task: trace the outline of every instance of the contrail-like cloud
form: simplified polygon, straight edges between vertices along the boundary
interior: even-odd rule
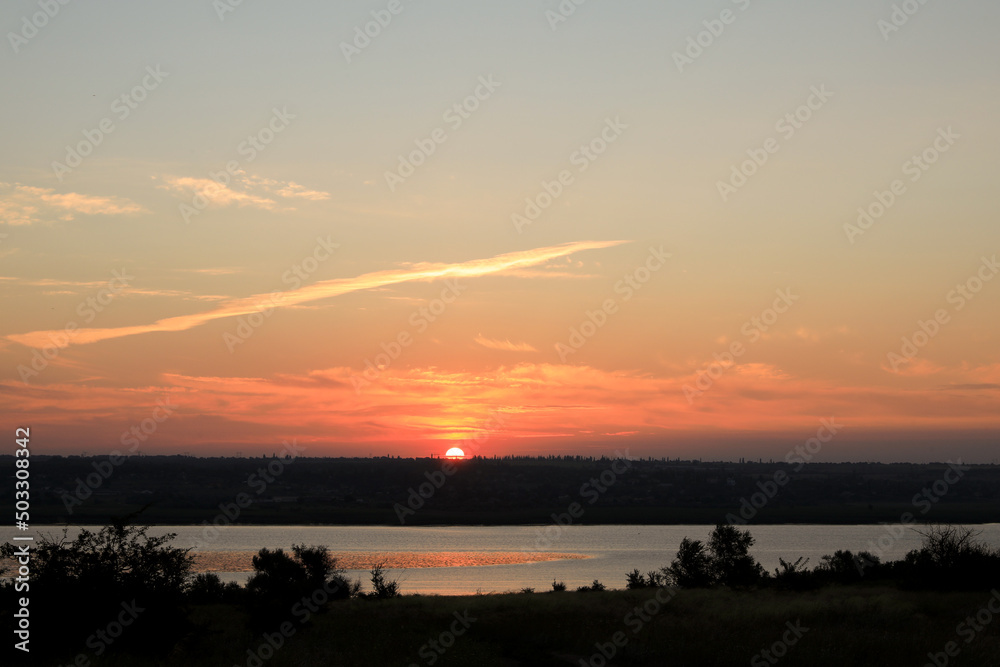
[[[218,319],[246,315],[260,311],[263,305],[280,307],[291,306],[359,291],[412,281],[429,281],[444,278],[470,278],[497,274],[537,265],[586,250],[601,249],[620,245],[629,241],[580,241],[542,248],[516,252],[454,264],[434,263],[419,263],[406,268],[368,273],[356,277],[323,281],[294,290],[256,295],[231,300],[210,311],[158,320],[152,324],[100,329],[79,329],[70,334],[62,330],[39,331],[10,335],[7,339],[33,348],[56,347],[85,344],[146,333],[184,331]]]

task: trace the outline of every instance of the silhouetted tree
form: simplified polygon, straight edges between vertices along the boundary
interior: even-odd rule
[[[707,587],[713,583],[711,562],[704,545],[700,540],[691,540],[685,537],[682,541],[674,560],[666,570],[669,574],[674,584],[682,588]]]
[[[764,575],[763,568],[748,551],[755,541],[748,530],[742,531],[732,524],[718,524],[711,534],[708,545],[710,556],[710,568],[713,582],[727,586],[749,586],[759,581]]]

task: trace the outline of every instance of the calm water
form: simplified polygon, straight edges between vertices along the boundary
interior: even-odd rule
[[[399,579],[404,593],[465,594],[512,591],[531,586],[540,591],[549,589],[554,578],[574,588],[598,579],[610,587],[624,588],[626,573],[636,568],[643,572],[669,565],[683,537],[706,540],[713,526],[571,526],[557,530],[554,526],[462,527],[264,527],[242,526],[223,528],[210,540],[202,527],[164,526],[151,529],[150,534],[178,533],[174,546],[194,547],[204,569],[216,570],[224,580],[246,581],[249,557],[262,547],[289,549],[292,544],[325,545],[334,553],[343,554],[362,567],[367,559],[380,557],[415,566],[391,569],[391,576]],[[785,525],[750,527],[757,543],[752,551],[766,569],[773,571],[780,559],[809,558],[810,567],[838,549],[870,550],[886,559],[897,559],[921,543],[921,537],[910,528],[877,526]],[[982,533],[980,540],[1000,548],[1000,523],[976,526]],[[463,562],[463,554],[469,560],[484,556],[502,564],[428,567],[439,562]],[[350,570],[349,575],[368,583],[366,569]],[[529,562],[536,558],[560,558],[561,554],[587,557]],[[61,528],[41,528],[39,532],[60,535]],[[898,540],[890,537],[889,528],[905,533]]]

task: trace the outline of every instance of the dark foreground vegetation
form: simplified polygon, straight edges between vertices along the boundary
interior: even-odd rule
[[[32,456],[32,517],[34,525],[70,523],[96,525],[149,504],[143,520],[152,524],[202,524],[243,493],[250,501],[232,522],[241,524],[444,525],[498,525],[545,524],[575,501],[587,510],[574,522],[586,524],[716,524],[742,512],[750,523],[862,524],[897,522],[906,511],[921,519],[952,523],[985,523],[996,521],[1000,492],[1000,465],[952,466],[948,464],[806,463],[801,460],[726,462],[632,459],[626,467],[605,457],[477,458],[455,462],[429,458],[296,458],[278,453],[258,458],[204,458],[185,456]],[[0,500],[13,502],[14,484],[0,487]],[[0,465],[13,464],[11,457],[0,456]]]
[[[31,660],[5,646],[5,664],[146,666],[321,665],[360,667],[394,665],[554,666],[767,665],[1000,665],[1000,552],[979,543],[973,530],[950,526],[927,526],[923,545],[896,562],[881,562],[870,554],[839,551],[812,567],[801,561],[783,561],[777,572],[766,573],[749,552],[754,540],[749,531],[721,523],[704,541],[685,538],[672,562],[657,571],[623,573],[622,582],[598,583],[570,592],[557,581],[551,591],[463,597],[405,596],[379,565],[372,569],[370,591],[345,577],[325,547],[294,545],[290,551],[261,549],[246,586],[223,584],[213,574],[192,575],[189,551],[170,546],[171,535],[151,536],[148,529],[120,521],[74,540],[42,541],[32,555],[30,592],[15,592],[16,580],[8,580],[0,593],[0,613],[6,637],[12,637],[19,596],[31,595]],[[0,555],[11,557],[16,548],[5,544]]]

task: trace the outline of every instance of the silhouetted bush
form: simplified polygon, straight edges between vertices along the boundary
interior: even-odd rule
[[[729,524],[718,524],[711,534],[708,545],[710,553],[710,569],[714,583],[732,587],[743,587],[755,584],[765,575],[764,569],[749,552],[755,540],[748,530],[741,531],[736,526]]]
[[[68,540],[65,529],[61,538],[46,536],[38,541],[31,553],[30,596],[31,601],[32,655],[70,655],[95,652],[99,646],[102,652],[126,648],[139,652],[164,653],[189,627],[184,606],[186,582],[193,560],[186,549],[168,546],[175,534],[153,537],[146,534],[150,527],[129,525],[131,516],[117,520],[96,532],[84,529],[74,540]],[[18,550],[12,543],[0,546],[0,557],[12,558]],[[5,591],[4,607],[11,605],[17,592],[10,586]]]
[[[606,590],[606,586],[602,583],[599,580],[595,579],[590,586],[581,586],[577,588],[577,592],[598,592]]]
[[[567,588],[565,582],[558,582],[554,580],[552,583],[553,592],[565,592]]]
[[[774,577],[769,581],[777,588],[800,591],[814,589],[820,587],[820,580],[813,572],[805,568],[809,560],[801,557],[793,562],[789,562],[779,557],[779,567],[775,569]]]
[[[906,587],[925,589],[981,589],[985,590],[1000,584],[1000,551],[975,540],[981,532],[965,527],[945,525],[929,527],[926,532],[918,531],[925,538],[921,548],[908,552],[902,561],[893,564],[896,575]]]
[[[709,556],[706,552],[704,544],[699,540],[691,540],[685,537],[682,541],[674,560],[666,570],[669,574],[672,583],[682,588],[693,588],[710,586],[713,582]]]
[[[247,597],[246,590],[236,582],[229,582],[224,585],[218,575],[214,573],[199,573],[188,584],[187,592],[189,601],[196,604],[210,604],[215,603],[238,604],[245,602]]]
[[[626,579],[627,589],[659,588],[669,585],[670,578],[668,568],[664,568],[659,571],[649,571],[646,575],[642,575],[638,569],[634,569],[631,573],[627,574]]]
[[[254,629],[269,628],[288,619],[297,604],[314,606],[323,609],[331,601],[346,599],[358,594],[360,583],[347,580],[325,546],[293,545],[291,556],[281,548],[274,550],[262,548],[252,560],[254,573],[247,582],[246,593]]]
[[[385,563],[379,562],[374,565],[370,572],[373,591],[365,596],[374,599],[389,599],[401,596],[398,580],[387,580],[385,573]]]

